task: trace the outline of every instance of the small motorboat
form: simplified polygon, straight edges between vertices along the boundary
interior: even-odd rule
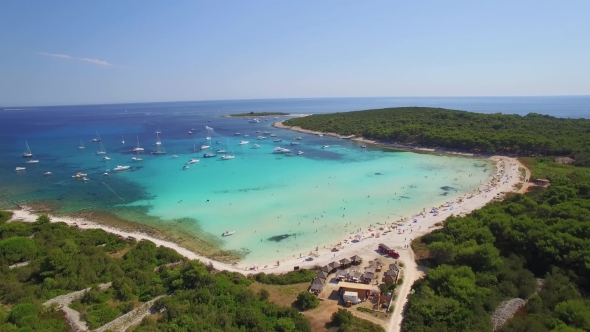
[[[47,172],[43,173],[43,175],[47,176],[52,175],[52,172]]]
[[[260,140],[266,139],[266,137],[264,136],[258,136],[257,139]]]
[[[198,159],[192,158],[194,159],[190,159],[188,162],[188,164],[198,163],[200,160]]]
[[[301,155],[305,153],[303,151],[299,151],[298,150],[297,155]]]
[[[189,130],[188,133],[189,135],[193,134],[193,132]]]
[[[103,173],[103,176],[109,176],[109,174],[110,173],[107,172]]]
[[[23,171],[27,169],[24,167],[16,167],[16,171]]]
[[[329,145],[324,145],[323,144],[322,149],[325,149],[329,147]]]
[[[366,145],[362,145],[361,148],[366,148]]]
[[[144,160],[138,157],[132,157],[131,160],[134,161],[141,161]]]
[[[249,141],[242,141],[238,144],[241,145],[245,145],[249,143]]]
[[[203,157],[206,158],[212,158],[217,156],[217,154],[203,154]]]
[[[235,136],[239,136],[242,135],[238,132],[237,132],[233,135]]]
[[[111,160],[111,158],[107,156],[106,156],[101,159],[107,161],[110,160]]]
[[[85,173],[77,172],[79,173],[75,173],[77,174],[71,177],[78,179],[81,179],[87,176],[87,174]]]
[[[118,166],[120,165],[116,166],[117,167],[113,168],[113,171],[122,171],[130,169],[130,166]]]
[[[221,236],[225,237],[230,236],[236,233],[234,232],[236,231],[227,231],[221,234],[223,235]]]
[[[84,181],[88,181],[90,179],[86,177],[82,177],[83,182]]]
[[[185,170],[189,168],[189,165],[184,165],[183,168],[183,170]]]
[[[259,145],[257,144],[253,144],[252,148],[259,148]]]
[[[290,145],[298,145],[301,143],[297,142],[290,142]]]
[[[220,150],[216,150],[216,153],[227,153],[227,151],[223,149],[218,149]]]
[[[300,137],[296,137],[295,140],[302,140],[302,138]]]
[[[273,142],[282,142],[282,139],[276,138],[278,139],[274,139]]]
[[[39,163],[39,160],[36,160],[32,159],[25,162],[28,164],[32,164]]]
[[[200,149],[203,150],[208,149],[211,147],[207,145],[201,145]]]

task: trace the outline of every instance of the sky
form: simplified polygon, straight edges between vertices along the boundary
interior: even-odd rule
[[[341,97],[590,95],[590,0],[549,1],[452,1],[349,1],[345,0],[257,1],[200,1],[196,0],[152,1],[148,0],[104,1],[8,1],[0,1],[0,106],[20,106],[237,99]]]

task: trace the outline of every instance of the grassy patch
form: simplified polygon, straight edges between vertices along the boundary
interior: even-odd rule
[[[297,295],[302,292],[308,289],[310,284],[307,282],[297,284],[287,285],[270,285],[264,284],[257,282],[253,282],[248,288],[256,293],[260,292],[260,290],[264,289],[269,292],[268,300],[279,305],[288,307],[292,305],[297,299]]]

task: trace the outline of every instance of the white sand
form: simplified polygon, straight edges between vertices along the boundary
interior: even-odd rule
[[[363,252],[376,250],[378,244],[383,242],[392,248],[398,248],[403,257],[403,245],[409,245],[412,239],[428,233],[437,228],[434,224],[443,221],[452,214],[456,215],[469,213],[484,206],[494,198],[496,194],[515,191],[514,185],[521,182],[518,167],[519,163],[513,158],[494,156],[489,159],[497,161],[497,177],[502,177],[501,184],[491,188],[489,182],[478,189],[482,192],[469,199],[465,199],[462,203],[454,203],[454,210],[441,211],[438,216],[433,216],[426,212],[425,217],[419,217],[419,221],[415,223],[411,222],[413,216],[422,211],[405,211],[399,214],[407,215],[409,222],[405,222],[403,226],[399,226],[393,232],[389,232],[379,238],[367,237],[357,243],[344,244],[344,238],[336,239],[337,243],[342,241],[343,247],[337,252],[330,252],[335,243],[328,244],[314,253],[314,260],[309,262],[299,258],[299,252],[290,253],[298,258],[290,257],[280,261],[280,266],[276,266],[276,261],[270,262],[261,262],[256,268],[249,266],[232,265],[208,259],[174,243],[158,239],[142,233],[136,233],[126,232],[115,228],[104,226],[92,221],[77,218],[50,216],[53,222],[63,222],[70,225],[76,225],[82,229],[100,228],[108,232],[126,237],[132,236],[138,240],[145,239],[153,242],[158,246],[162,245],[173,249],[182,255],[190,259],[197,259],[206,263],[211,262],[216,269],[238,272],[243,274],[254,273],[261,270],[273,273],[283,273],[293,270],[293,266],[308,267],[316,265],[325,265],[333,261],[357,255],[363,257]],[[21,210],[14,210],[13,221],[22,221],[33,222],[38,216],[25,209]],[[384,227],[386,221],[375,220],[376,228]],[[382,231],[373,231],[374,234],[385,233]],[[372,234],[367,230],[363,229],[364,234]],[[431,207],[425,207],[428,212]],[[302,253],[306,256],[310,253]],[[402,232],[398,235],[398,230]]]

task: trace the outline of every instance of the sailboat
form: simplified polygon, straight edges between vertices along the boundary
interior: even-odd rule
[[[25,142],[26,144],[26,152],[23,153],[23,157],[25,158],[29,158],[33,156],[32,152],[31,151],[27,141]]]
[[[98,141],[100,144],[101,149],[98,151],[97,152],[98,155],[106,154],[106,151],[103,144],[101,139],[98,133],[96,131]],[[108,159],[103,158],[103,159],[108,160]]]
[[[155,144],[156,146],[160,146],[161,144],[160,138],[159,137],[159,133],[161,132],[157,131],[156,130],[157,140]]]
[[[157,149],[152,151],[151,153],[154,154],[166,154],[165,148],[164,147],[158,136],[158,140],[156,144],[158,147]]]
[[[199,162],[199,159],[196,159],[196,147],[194,144],[194,157],[188,161],[188,164],[196,163]]]
[[[172,158],[178,158],[177,152],[175,148],[175,153],[170,157]]]
[[[80,146],[77,148],[80,150],[85,149],[85,147],[81,139],[80,140]]]
[[[106,151],[103,144],[101,144],[103,143],[99,141],[100,143],[100,150],[95,153],[99,155],[106,154]],[[109,159],[104,159],[107,160]]]
[[[125,142],[123,138],[123,134],[122,136],[122,141],[121,139],[122,144],[125,144]]]
[[[132,150],[135,152],[140,152],[144,151],[144,148],[140,147],[139,140],[138,141],[138,136],[136,136],[137,140],[137,147]]]
[[[229,143],[227,139],[227,147],[229,151],[229,153],[221,157],[221,160],[224,160],[235,159],[235,157],[232,152],[231,147],[230,148]]]
[[[207,140],[211,140],[211,132],[213,128],[206,126],[205,127],[207,131],[206,141]]]

